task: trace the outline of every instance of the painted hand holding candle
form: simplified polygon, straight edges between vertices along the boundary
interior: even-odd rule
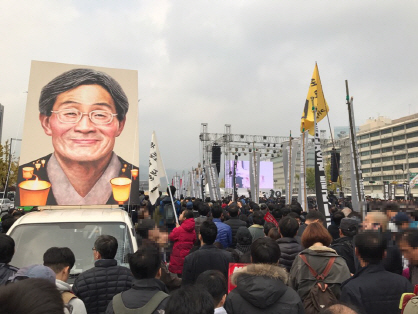
[[[128,161],[138,161],[139,156],[136,136],[132,136],[137,130],[137,71],[74,66],[72,65],[33,61],[31,71],[25,120],[21,158],[22,163],[19,168],[18,183],[19,188],[15,200],[17,206],[24,204],[28,206],[43,205],[90,205],[139,203],[139,169]],[[35,198],[34,192],[43,191],[42,198]],[[31,179],[36,175],[36,180]]]

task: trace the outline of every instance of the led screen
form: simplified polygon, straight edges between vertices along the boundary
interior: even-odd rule
[[[237,160],[236,183],[238,188],[250,188],[250,166],[249,161],[243,160]],[[273,163],[266,161],[260,161],[260,175],[259,179],[260,189],[273,189]],[[225,188],[232,188],[233,176],[234,160],[227,160],[225,164]]]

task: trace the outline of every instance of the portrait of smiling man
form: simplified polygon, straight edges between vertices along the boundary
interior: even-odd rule
[[[137,168],[114,152],[115,143],[124,130],[127,119],[129,104],[128,98],[121,86],[113,77],[102,71],[84,68],[76,68],[64,72],[50,80],[41,90],[38,104],[40,124],[44,133],[52,142],[53,152],[19,166],[18,184],[26,179],[23,175],[23,168],[28,167],[34,168],[32,180],[36,178],[51,183],[51,189],[48,195],[47,205],[76,205],[117,204],[113,196],[110,180],[119,177],[126,177],[132,179],[129,203],[134,204],[138,203],[139,178],[138,173],[133,177],[130,171]],[[135,147],[134,143],[126,143],[127,149]],[[19,202],[19,189],[17,189],[16,201]],[[25,145],[25,136],[24,132],[23,145]],[[136,113],[132,118],[136,120]]]

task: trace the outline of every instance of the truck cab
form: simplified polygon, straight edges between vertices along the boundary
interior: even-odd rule
[[[43,253],[50,247],[69,247],[75,255],[76,262],[70,273],[70,283],[72,283],[77,275],[84,271],[94,267],[93,249],[96,238],[101,235],[112,235],[118,240],[118,250],[115,258],[121,266],[129,267],[127,255],[134,252],[138,249],[135,235],[135,231],[130,218],[125,210],[117,209],[79,208],[77,209],[51,209],[28,213],[15,222],[7,234],[15,240],[15,253],[10,264],[19,268],[34,264],[43,264]]]

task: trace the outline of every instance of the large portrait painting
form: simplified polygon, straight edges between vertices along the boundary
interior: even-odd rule
[[[138,82],[137,71],[36,61],[32,60],[24,125],[15,206],[70,205],[139,204],[139,175],[138,120],[137,109],[138,105]]]

